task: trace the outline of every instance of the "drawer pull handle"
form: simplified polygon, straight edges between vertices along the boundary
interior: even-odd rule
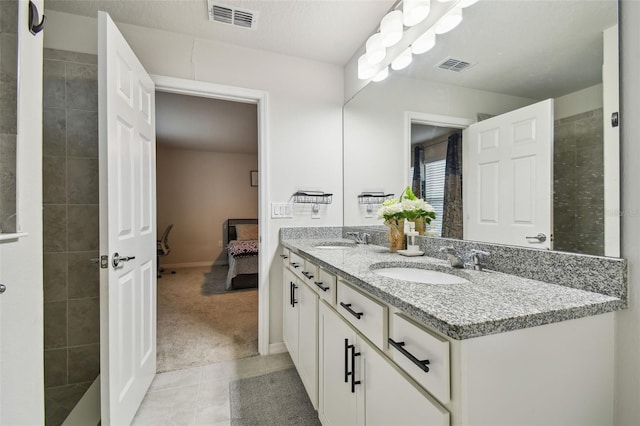
[[[357,318],[358,319],[362,319],[360,318],[364,315],[363,314],[362,312],[356,312],[352,309],[351,308],[352,305],[350,304],[346,304],[342,302],[339,304],[351,314]]]
[[[288,259],[288,256],[282,254],[279,256],[283,259]]]
[[[297,267],[298,269],[300,265],[298,263],[292,262],[291,265],[292,266],[297,269]]]
[[[314,281],[314,284],[318,287],[323,291],[325,292],[329,290],[331,288],[329,287],[324,287],[322,282]]]
[[[305,271],[302,271],[302,274],[309,279],[313,279],[313,274],[312,276],[309,272]]]
[[[426,365],[430,364],[430,360],[419,360],[412,354],[405,349],[404,350],[405,342],[396,342],[392,339],[388,337],[388,342],[416,365],[425,372],[429,372],[429,367]]]

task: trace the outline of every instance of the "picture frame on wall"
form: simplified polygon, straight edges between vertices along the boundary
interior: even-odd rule
[[[250,171],[250,185],[253,187],[258,187],[258,171]]]

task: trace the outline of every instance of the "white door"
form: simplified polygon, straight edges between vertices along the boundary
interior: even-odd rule
[[[294,363],[297,365],[298,361],[298,350],[299,344],[298,340],[299,330],[299,302],[298,297],[300,284],[298,284],[297,279],[293,273],[287,267],[284,270],[283,297],[283,304],[284,308],[283,317],[283,340]]]
[[[298,337],[298,360],[297,365],[299,374],[309,396],[314,408],[317,408],[317,395],[318,347],[317,343],[318,317],[318,296],[315,291],[305,284],[300,282],[297,296],[299,300]]]
[[[155,171],[155,113],[154,84],[107,13],[99,12],[99,122],[100,206],[100,253],[109,257],[101,270],[100,287],[102,425],[129,425],[136,412],[155,374],[156,368],[156,252]]]
[[[464,239],[529,247],[551,249],[552,216],[553,132],[553,100],[550,99],[470,125],[463,138],[464,215]]]

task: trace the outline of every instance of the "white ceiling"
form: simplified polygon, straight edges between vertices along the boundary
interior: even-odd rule
[[[115,21],[195,36],[268,51],[340,65],[344,65],[368,36],[376,30],[381,19],[396,0],[220,0],[219,3],[235,8],[246,9],[257,12],[257,29],[250,30],[208,20],[207,0],[46,0],[46,9],[93,17],[101,10],[108,12]]]
[[[185,149],[231,153],[257,153],[258,147],[257,106],[253,104],[235,102],[192,96],[187,96],[162,92],[156,92],[156,134],[157,143],[162,145]]]

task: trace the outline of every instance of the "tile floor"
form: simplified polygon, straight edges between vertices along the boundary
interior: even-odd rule
[[[260,375],[286,368],[293,365],[288,353],[283,353],[265,356],[257,356],[212,364],[204,366],[166,372],[157,374],[132,423],[133,426],[146,425],[152,426],[171,425],[191,425],[195,426],[208,425],[226,426],[230,424],[229,384],[232,380]]]

